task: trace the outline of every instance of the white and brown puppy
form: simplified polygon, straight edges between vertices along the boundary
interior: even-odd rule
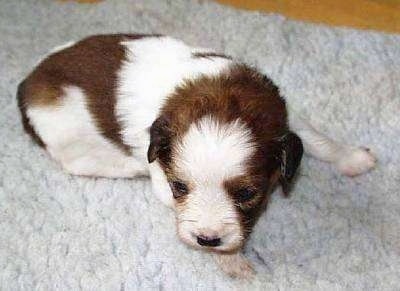
[[[133,177],[139,175],[150,175],[154,193],[167,205],[176,210],[178,236],[190,246],[213,252],[223,270],[230,275],[244,277],[252,272],[251,265],[241,256],[240,251],[259,215],[265,209],[269,193],[280,183],[286,192],[302,157],[303,149],[322,160],[335,163],[342,172],[348,175],[355,175],[370,169],[376,161],[368,150],[338,144],[317,132],[305,122],[291,114],[289,121],[284,99],[279,94],[278,88],[266,77],[253,68],[210,50],[191,47],[176,39],[158,35],[101,35],[90,37],[76,43],[64,46],[42,61],[37,67],[19,86],[18,99],[26,131],[58,161],[67,172],[77,175],[112,177]]]

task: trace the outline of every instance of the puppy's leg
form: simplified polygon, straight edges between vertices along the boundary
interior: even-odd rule
[[[244,257],[244,255],[240,253],[235,253],[233,254],[213,254],[214,257],[217,263],[223,272],[232,277],[242,279],[248,279],[252,277],[255,273],[254,269],[248,259]]]
[[[321,160],[334,164],[342,174],[349,176],[355,176],[366,172],[375,166],[376,162],[376,159],[369,149],[364,147],[357,147],[336,142],[318,131],[314,128],[305,120],[292,111],[289,115],[289,125],[293,131],[295,131],[303,141],[303,145],[306,153]]]
[[[61,150],[57,151],[57,154],[53,155],[60,161],[64,169],[69,173],[75,175],[104,177],[117,178],[128,178],[138,176],[148,175],[146,168],[132,157],[126,155],[118,150],[104,144],[93,145],[93,143],[85,142],[84,140],[80,140],[72,144],[69,144]],[[48,150],[52,153],[52,148]]]

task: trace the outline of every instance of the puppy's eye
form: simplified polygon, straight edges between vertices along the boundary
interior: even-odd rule
[[[188,187],[185,183],[178,181],[173,181],[172,183],[171,181],[171,186],[174,198],[178,198],[183,196],[187,194],[188,194],[189,190],[188,191]]]
[[[256,192],[255,190],[248,188],[243,188],[239,190],[238,191],[236,195],[237,195],[237,199],[239,203],[243,203],[248,201],[252,199],[255,196]]]

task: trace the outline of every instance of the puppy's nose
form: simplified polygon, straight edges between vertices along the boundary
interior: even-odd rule
[[[211,237],[200,235],[198,236],[197,237],[197,243],[202,246],[216,247],[217,246],[221,245],[221,239],[217,237]]]

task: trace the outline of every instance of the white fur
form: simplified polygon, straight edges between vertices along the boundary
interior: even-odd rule
[[[175,156],[175,163],[178,168],[177,171],[182,172],[186,179],[196,182],[196,186],[208,184],[217,184],[225,179],[246,173],[244,163],[252,154],[255,146],[252,142],[252,138],[251,131],[243,124],[238,120],[228,124],[221,124],[219,121],[207,116],[195,123],[191,125],[188,131],[182,139],[181,143],[177,145]]]
[[[154,161],[153,163],[149,164],[149,172],[152,174],[150,175],[152,186],[152,191],[155,196],[165,205],[171,208],[175,207],[174,206],[174,202],[173,195],[166,176],[164,172],[158,162],[159,161]]]
[[[228,67],[231,61],[224,58],[192,58],[192,53],[200,49],[191,48],[181,41],[168,37],[156,37],[154,38],[145,38],[137,40],[129,40],[122,42],[127,50],[127,60],[123,65],[119,73],[119,86],[116,109],[117,116],[122,125],[123,140],[127,144],[135,146],[137,142],[137,134],[148,128],[157,116],[162,105],[168,96],[174,91],[175,87],[182,83],[186,79],[191,79],[197,77],[202,74],[209,75],[215,75]]]
[[[50,52],[51,53],[55,53],[72,46],[77,42],[74,41],[70,41],[66,43],[65,44],[54,47]]]
[[[241,244],[243,239],[234,203],[228,195],[224,186],[225,181],[246,173],[246,162],[254,152],[251,133],[244,125],[237,121],[227,124],[221,124],[209,117],[204,117],[197,124],[192,124],[182,141],[174,151],[174,158],[175,171],[180,179],[190,184],[191,191],[188,196],[184,208],[178,210],[178,231],[182,239],[188,243],[197,246],[196,236],[201,235],[221,238],[223,244],[215,249],[226,250],[234,248]]]
[[[134,175],[145,174],[145,167],[137,162],[132,158],[125,155],[99,133],[91,117],[85,104],[86,97],[81,89],[75,86],[70,86],[63,88],[64,94],[60,99],[60,104],[37,107],[31,107],[27,111],[30,121],[39,135],[45,143],[47,149],[54,159],[58,160],[67,172],[78,175],[105,176],[110,177],[131,177]]]

